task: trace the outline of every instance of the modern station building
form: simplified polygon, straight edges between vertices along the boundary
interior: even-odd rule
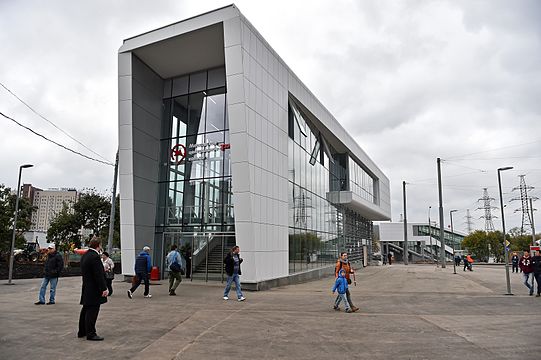
[[[233,4],[125,40],[119,51],[119,119],[122,270],[125,275],[133,274],[134,258],[144,245],[150,245],[154,263],[163,269],[164,256],[174,242],[188,258],[193,278],[221,278],[223,254],[234,244],[241,247],[243,286],[256,289],[318,276],[333,266],[340,251],[348,250],[354,259],[367,261],[372,253],[373,221],[389,219],[391,214],[389,180],[333,116],[307,88]]]
[[[440,229],[438,224],[434,223],[415,223],[407,222],[408,253],[410,261],[431,260],[439,260],[442,247],[440,240]],[[380,240],[381,254],[384,256],[390,253],[394,256],[397,261],[403,261],[404,245],[404,222],[382,222],[375,226],[375,231]],[[460,231],[444,229],[444,242],[446,258],[448,261],[452,261],[454,252],[462,253],[461,243],[466,235]]]

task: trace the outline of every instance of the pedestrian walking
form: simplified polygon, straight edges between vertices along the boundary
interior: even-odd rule
[[[152,265],[152,261],[150,255],[150,247],[144,245],[143,249],[136,258],[135,263],[135,272],[136,280],[131,289],[127,290],[128,297],[132,300],[132,295],[141,283],[144,282],[144,298],[151,298],[152,296],[149,292],[149,274],[151,270]]]
[[[182,276],[186,270],[186,265],[184,260],[180,253],[177,250],[177,245],[173,244],[171,247],[171,251],[167,254],[166,259],[166,266],[169,272],[169,285],[168,289],[170,297],[176,295],[175,289],[178,287],[182,280]]]
[[[536,281],[537,285],[537,290],[536,297],[540,297],[541,295],[541,252],[537,251],[535,256],[533,256],[531,261],[532,265],[533,275]]]
[[[80,314],[78,336],[79,338],[86,337],[87,340],[94,341],[100,341],[105,338],[97,335],[95,327],[101,305],[107,302],[108,293],[105,275],[104,267],[100,258],[99,251],[101,251],[101,240],[95,236],[89,243],[89,250],[82,256],[80,264],[82,276],[82,287],[80,304],[83,305]]]
[[[244,301],[245,299],[242,293],[241,288],[240,280],[241,272],[241,264],[243,260],[240,256],[240,246],[234,246],[224,259],[223,262],[225,265],[225,271],[227,275],[227,280],[226,285],[224,290],[223,299],[228,301],[228,297],[233,281],[235,284],[237,299],[239,301]]]
[[[45,263],[44,277],[42,281],[39,293],[39,298],[35,305],[42,305],[44,304],[51,305],[55,304],[55,300],[56,290],[59,278],[64,266],[64,262],[62,256],[56,251],[56,247],[54,243],[48,244],[48,250],[47,259]],[[50,283],[50,289],[49,302],[45,303],[45,295],[47,287]]]
[[[474,260],[471,255],[472,254],[468,254],[466,257],[466,265],[469,271],[473,271],[472,267],[473,267]]]
[[[454,262],[455,260],[455,265],[456,267],[460,266],[461,258],[458,254],[456,256],[455,254]]]
[[[537,293],[534,297],[540,297],[541,295],[541,251],[537,250],[537,253],[533,256],[532,257],[532,264],[533,276],[537,285]],[[533,286],[533,281],[532,284]]]
[[[352,312],[352,310],[347,299],[348,283],[346,277],[346,271],[342,268],[339,272],[332,289],[333,296],[337,290],[338,294],[335,300],[334,306],[334,310],[339,311],[340,302],[344,301],[345,312],[350,313]]]
[[[518,273],[519,256],[518,256],[516,252],[514,252],[511,261],[512,259],[512,272],[515,273],[515,272]]]
[[[354,273],[354,272],[349,261],[347,252],[342,252],[339,259],[337,261],[335,268],[335,278],[339,278],[339,273],[341,269],[345,269],[345,276],[347,284],[351,284],[350,275]],[[346,295],[348,303],[354,313],[360,309],[356,307],[352,304],[350,292],[348,287],[346,290]]]
[[[519,262],[519,266],[523,274],[524,285],[529,289],[529,295],[532,296],[534,291],[533,279],[533,275],[532,260],[529,254],[529,250],[525,250],[522,257],[520,258]],[[530,286],[530,278],[532,278],[531,282],[533,283]]]
[[[112,282],[114,278],[114,263],[110,256],[108,252],[104,251],[102,254],[102,263],[104,268],[105,276],[107,287],[109,293],[108,296],[112,296],[113,293]]]
[[[390,251],[387,256],[388,256],[388,261],[389,265],[392,265],[392,261],[393,255]]]

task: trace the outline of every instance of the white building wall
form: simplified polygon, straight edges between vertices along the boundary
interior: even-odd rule
[[[404,225],[402,222],[398,223],[382,223],[384,222],[378,224],[380,236],[380,241],[385,242],[400,242],[404,241]],[[413,236],[413,225],[427,225],[420,223],[408,223],[407,226],[408,241],[419,241],[423,242],[424,241],[428,243],[430,240],[430,236]]]
[[[133,274],[135,255],[146,245],[154,249],[155,219],[158,194],[159,149],[162,112],[162,105],[163,83],[162,79],[136,57],[129,53],[120,53],[119,58],[119,174],[121,204],[122,270],[123,274]]]
[[[124,44],[119,55],[120,177],[121,208],[121,230],[123,253],[123,274],[133,273],[134,252],[153,238],[156,208],[157,188],[152,183],[157,182],[158,170],[159,126],[161,115],[161,79],[143,68],[139,69],[142,82],[138,84],[138,74],[132,72],[138,60],[130,54],[132,50],[223,21],[228,114],[230,127],[233,197],[235,212],[236,240],[243,253],[243,281],[251,283],[288,276],[288,182],[287,177],[288,135],[288,92],[292,93],[312,113],[362,162],[379,178],[381,207],[390,217],[389,183],[385,176],[332,116],[294,74],[235,6],[230,6],[159,29],[128,40]],[[151,192],[137,191],[138,182],[146,189]]]
[[[287,181],[287,97],[281,100],[277,89],[281,87],[280,93],[286,94],[285,85],[278,82],[279,74],[272,71],[277,69],[268,66],[270,62],[278,63],[278,58],[271,55],[271,51],[261,38],[240,15],[224,22],[224,38],[229,119],[230,123],[233,185],[235,210],[236,240],[243,253],[243,282],[256,282],[288,276]]]

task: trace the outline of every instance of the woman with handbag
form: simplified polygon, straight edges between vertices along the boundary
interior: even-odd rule
[[[109,292],[108,296],[111,296],[113,292],[112,283],[112,282],[114,278],[114,263],[107,252],[103,252],[102,255],[102,263],[104,267],[106,283],[107,283],[107,287]]]

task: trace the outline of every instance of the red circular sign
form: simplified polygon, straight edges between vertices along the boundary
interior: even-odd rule
[[[181,144],[176,144],[171,150],[171,160],[177,164],[179,164],[185,158],[187,153],[186,150],[185,146]]]

